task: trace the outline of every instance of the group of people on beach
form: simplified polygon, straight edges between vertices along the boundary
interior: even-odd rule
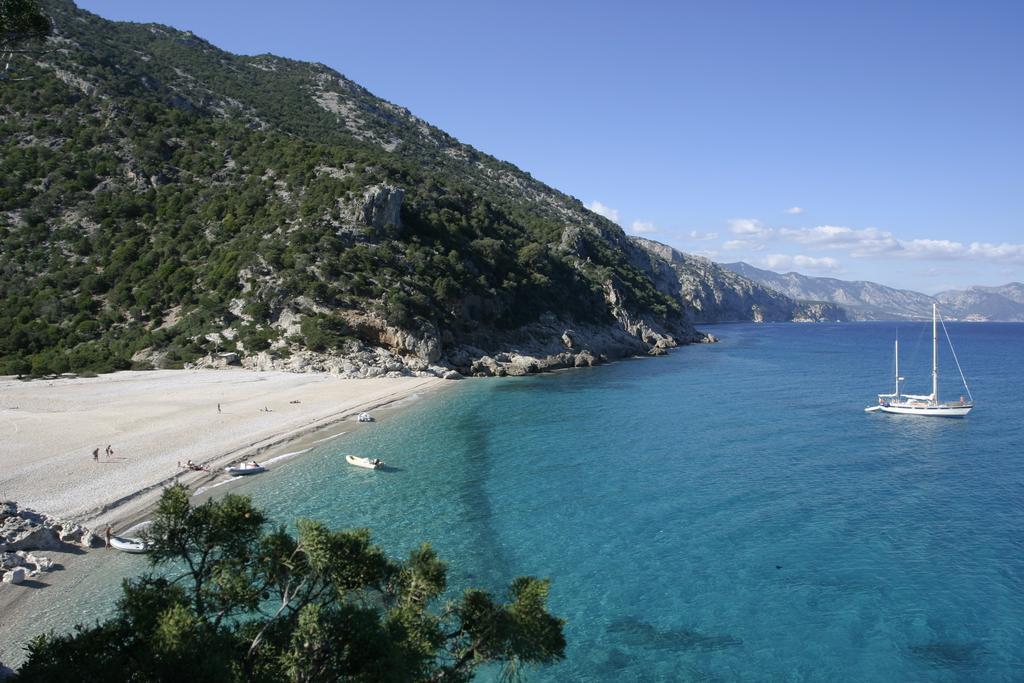
[[[209,467],[195,463],[190,459],[183,465],[179,460],[177,464],[179,468],[185,468],[191,471],[197,471],[208,472],[210,471]]]
[[[113,451],[112,446],[108,444],[106,447],[105,452],[106,458],[109,459],[113,456]],[[93,460],[98,462],[99,460],[100,449],[97,446],[92,453],[93,456]]]

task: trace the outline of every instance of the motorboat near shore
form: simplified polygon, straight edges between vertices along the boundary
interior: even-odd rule
[[[376,458],[369,458],[353,455],[346,455],[345,457],[347,462],[352,465],[369,469],[377,469],[384,464],[382,461]]]
[[[267,471],[267,468],[258,464],[255,460],[237,465],[225,467],[225,471],[229,474],[236,476],[242,476],[260,473]]]
[[[363,423],[374,422],[375,420],[368,412],[363,412],[358,415],[357,421]]]
[[[148,552],[149,550],[148,544],[144,540],[137,538],[129,538],[116,536],[112,536],[109,542],[111,547],[126,553],[141,554]]]

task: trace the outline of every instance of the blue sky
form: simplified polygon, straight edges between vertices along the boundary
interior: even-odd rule
[[[108,18],[165,23],[197,33],[222,48],[242,54],[270,53],[324,63],[481,150],[513,163],[618,221],[625,229],[722,262],[741,260],[777,270],[875,281],[931,293],[948,288],[1024,279],[1024,2],[627,2],[328,2],[80,0],[79,5]]]

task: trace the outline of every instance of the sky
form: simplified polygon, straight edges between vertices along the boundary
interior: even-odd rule
[[[781,272],[870,280],[922,292],[1024,281],[1024,2],[787,1],[651,2],[440,0],[434,2],[205,0],[78,0],[79,6],[111,19],[162,23],[194,32],[221,48],[240,54],[268,53],[323,63],[478,149],[508,161],[619,223],[626,230],[720,262],[742,261]]]

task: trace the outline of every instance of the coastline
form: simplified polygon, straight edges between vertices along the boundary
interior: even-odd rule
[[[324,375],[236,370],[120,372],[99,377],[24,382],[8,378],[0,379],[0,419],[5,437],[0,443],[0,498],[15,500],[19,505],[95,528],[121,520],[128,509],[175,480],[193,486],[233,461],[247,460],[331,424],[438,386],[444,381],[434,378],[387,378],[351,380]],[[209,468],[211,473],[191,472],[177,466],[189,460]],[[104,451],[109,443],[114,451],[109,458]],[[91,454],[99,448],[98,460]]]
[[[223,472],[223,466],[241,460],[258,459],[273,468],[307,452],[320,442],[342,435],[339,424],[359,425],[355,418],[362,411],[395,410],[401,402],[449,383],[437,378],[344,379],[329,375],[231,370],[121,372],[94,378],[22,381],[8,377],[0,378],[0,420],[6,437],[0,442],[0,498],[18,501],[19,505],[85,525],[101,536],[107,523],[119,534],[146,517],[165,486],[178,481],[188,486],[199,500],[231,490],[231,480]],[[0,665],[15,666],[23,659],[24,622],[36,623],[41,612],[49,615],[31,633],[57,628],[62,616],[59,609],[90,574],[117,557],[100,549],[90,551],[69,546],[66,552],[42,551],[60,565],[56,571],[41,573],[23,586],[0,585]],[[193,472],[176,467],[188,460],[207,466],[210,472]],[[66,626],[86,620],[67,614]],[[105,457],[106,444],[113,446],[113,457]],[[94,448],[101,449],[98,462],[91,456]]]

